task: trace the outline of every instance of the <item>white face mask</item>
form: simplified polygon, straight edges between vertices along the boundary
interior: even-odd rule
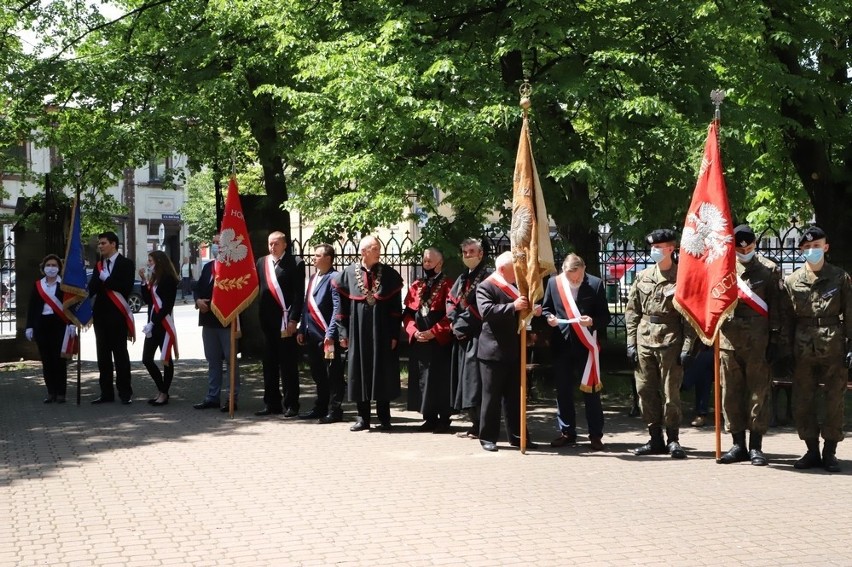
[[[55,266],[45,266],[44,271],[45,275],[52,278],[57,276],[59,272],[59,268]]]
[[[738,252],[736,254],[738,260],[742,263],[746,263],[750,261],[755,255],[755,251],[753,249],[750,253],[742,254]]]
[[[464,264],[469,270],[473,270],[480,262],[482,260],[478,257],[466,257],[462,259]]]
[[[654,248],[652,247],[649,254],[650,258],[656,263],[658,263],[665,258],[665,253],[658,248]]]

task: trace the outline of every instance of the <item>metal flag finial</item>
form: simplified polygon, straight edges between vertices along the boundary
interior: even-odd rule
[[[715,109],[715,120],[720,120],[720,107],[726,95],[725,91],[720,89],[713,89],[710,94],[711,101],[713,102]]]
[[[525,78],[524,82],[520,85],[519,89],[519,93],[521,97],[520,101],[520,105],[523,110],[526,111],[530,108],[531,104],[530,98],[533,90],[529,80]]]

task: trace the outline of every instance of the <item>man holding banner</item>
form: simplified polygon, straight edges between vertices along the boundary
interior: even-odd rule
[[[756,237],[749,225],[741,225],[733,229],[737,262],[736,269],[739,301],[733,313],[723,324],[720,330],[720,367],[725,421],[733,439],[733,447],[719,459],[723,465],[750,460],[752,465],[761,466],[768,464],[762,450],[762,439],[769,427],[769,398],[771,383],[770,364],[777,354],[781,320],[779,308],[780,293],[780,274],[774,264],[756,255]],[[745,439],[747,429],[750,433],[748,448]]]
[[[127,405],[132,403],[131,375],[127,339],[135,343],[135,327],[133,313],[127,301],[132,290],[134,278],[134,267],[133,262],[118,252],[118,236],[113,232],[105,232],[98,235],[98,249],[102,259],[97,263],[88,287],[90,296],[95,296],[93,307],[93,322],[95,333],[97,358],[99,373],[100,396],[90,403],[97,404],[114,402],[113,372],[115,368],[115,387],[122,404]]]
[[[584,260],[576,254],[568,254],[563,263],[561,275],[549,278],[542,307],[542,311],[549,325],[559,329],[551,335],[551,344],[554,354],[554,371],[557,390],[557,419],[560,435],[550,446],[559,447],[576,444],[576,413],[574,405],[574,390],[578,385],[583,394],[591,450],[598,451],[605,449],[602,442],[604,421],[600,392],[602,386],[600,372],[600,354],[598,333],[605,333],[610,319],[610,314],[603,283],[600,278],[586,274]]]

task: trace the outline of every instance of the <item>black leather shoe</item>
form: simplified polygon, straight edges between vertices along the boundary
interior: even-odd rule
[[[359,431],[370,430],[370,424],[362,419],[363,418],[358,418],[356,422],[350,427],[350,431],[354,432]]]
[[[662,439],[658,440],[653,438],[643,445],[632,450],[633,453],[638,456],[661,454],[665,454],[668,452],[666,446],[662,443]]]
[[[323,424],[337,423],[342,421],[342,416],[334,414],[329,414],[324,416],[323,416],[318,419],[318,423]]]
[[[206,400],[199,403],[194,404],[192,408],[200,410],[219,407],[219,402],[211,400]]]
[[[432,432],[434,434],[442,434],[451,433],[452,430],[451,425],[451,421],[443,422],[438,422]]]
[[[132,399],[122,399],[121,402],[122,405],[131,405],[132,403]]]
[[[256,416],[260,416],[279,415],[283,413],[283,409],[271,409],[268,407],[266,407],[262,410],[257,411],[253,414]]]
[[[429,432],[434,430],[437,426],[437,422],[428,420],[418,426],[417,430],[421,432]]]
[[[801,458],[794,463],[794,468],[801,470],[819,467],[823,465],[821,456],[819,452],[808,450]]]
[[[668,452],[672,458],[677,459],[685,459],[687,455],[681,446],[678,441],[670,441],[666,447]]]
[[[300,419],[311,420],[318,419],[326,415],[315,408],[306,414],[302,414],[298,416]]]
[[[377,430],[385,432],[389,432],[392,431],[393,427],[391,423],[389,422],[381,422],[377,428]]]
[[[723,464],[730,464],[738,462],[748,461],[750,456],[748,451],[742,445],[735,444],[725,453],[721,456],[719,462]]]
[[[228,413],[230,409],[228,404],[227,404],[220,406],[220,412],[227,413]],[[236,402],[234,404],[234,412],[238,411],[238,406]]]
[[[749,452],[749,459],[752,465],[757,466],[765,466],[769,463],[762,451],[758,449],[751,449]]]
[[[494,452],[498,451],[498,449],[496,443],[488,441],[481,441],[481,445],[482,447],[485,451]]]
[[[95,405],[100,404],[108,403],[112,403],[116,400],[112,399],[107,399],[102,396],[90,401],[90,403]]]
[[[292,408],[288,408],[283,414],[284,419],[285,418],[292,418],[299,417],[298,410]]]
[[[43,399],[43,403],[46,404],[54,403],[56,401],[55,396],[51,395],[50,395]]]

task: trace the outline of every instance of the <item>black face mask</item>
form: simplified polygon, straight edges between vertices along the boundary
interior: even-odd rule
[[[430,269],[424,269],[424,273],[427,278],[431,278],[435,276],[436,272],[434,268]]]

